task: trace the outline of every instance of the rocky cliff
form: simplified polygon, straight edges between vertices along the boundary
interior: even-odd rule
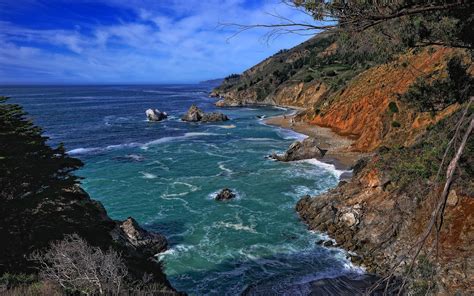
[[[393,267],[394,263],[401,263],[395,271],[400,275],[409,264],[411,256],[416,249],[416,244],[427,226],[432,210],[441,188],[433,183],[441,159],[450,134],[458,122],[461,111],[441,121],[420,138],[417,144],[404,148],[382,148],[372,157],[361,161],[354,170],[354,176],[350,181],[341,183],[338,187],[317,197],[306,196],[299,201],[296,208],[301,217],[311,229],[326,232],[335,239],[338,245],[354,253],[354,261],[367,267],[369,271],[384,274]],[[436,257],[433,245],[436,235],[430,236],[427,243],[430,247],[421,254],[418,269],[429,268],[434,273],[416,274],[413,278],[417,277],[416,285],[427,285],[433,276],[438,282],[436,289],[443,294],[451,294],[457,291],[472,292],[474,273],[474,230],[474,190],[472,174],[474,140],[471,138],[461,160],[456,177],[448,197],[444,223],[439,234],[437,254],[440,264],[435,266]]]
[[[351,251],[353,261],[366,267],[370,271],[385,275],[398,263],[393,273],[399,277],[405,273],[417,241],[426,228],[434,203],[442,188],[446,165],[453,153],[448,153],[445,162],[441,163],[448,142],[452,137],[472,90],[472,57],[467,51],[437,46],[418,48],[407,48],[383,59],[374,58],[368,53],[364,56],[357,56],[347,49],[342,53],[337,39],[330,35],[316,37],[292,49],[278,53],[239,76],[235,75],[213,91],[212,95],[221,98],[221,106],[237,106],[251,104],[267,104],[305,108],[297,118],[317,126],[328,127],[340,135],[350,136],[355,141],[347,149],[353,152],[364,152],[370,155],[355,165],[352,180],[342,182],[329,192],[314,197],[304,196],[295,207],[301,218],[311,229],[327,233],[337,241],[338,246]],[[437,255],[433,244],[436,238],[434,233],[430,236],[410,275],[410,288],[413,293],[438,293],[442,294],[471,293],[474,285],[473,228],[474,185],[473,160],[473,141],[471,136],[455,176],[456,181],[450,191],[443,223],[438,234]],[[462,74],[452,68],[456,59],[461,60],[466,73]],[[466,118],[472,115],[471,107]]]

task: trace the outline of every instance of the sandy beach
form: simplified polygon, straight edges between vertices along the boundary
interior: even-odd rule
[[[350,146],[353,142],[351,138],[338,135],[329,128],[322,127],[315,125],[308,124],[307,122],[297,121],[291,122],[295,115],[285,115],[283,116],[278,116],[269,118],[265,120],[266,124],[293,130],[294,131],[318,139],[319,147],[325,149],[329,150],[325,156],[321,161],[327,162],[335,165],[337,169],[341,169],[346,170],[351,168],[358,160],[366,155],[362,153],[349,151]]]

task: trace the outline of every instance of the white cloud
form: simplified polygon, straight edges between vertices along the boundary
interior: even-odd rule
[[[0,24],[0,40],[4,45],[0,50],[0,72],[10,72],[6,82],[42,82],[46,81],[61,82],[120,82],[127,83],[150,82],[193,81],[224,76],[232,72],[241,72],[277,50],[295,45],[307,38],[295,35],[284,35],[268,45],[260,39],[265,31],[257,30],[244,32],[228,41],[235,29],[219,26],[219,22],[252,23],[272,23],[276,20],[265,12],[278,13],[293,19],[302,19],[306,16],[274,2],[267,2],[258,7],[246,8],[242,0],[179,1],[167,1],[166,6],[157,2],[135,0],[125,1],[106,0],[111,5],[125,5],[137,13],[137,19],[132,22],[117,21],[115,25],[97,26],[90,32],[84,31],[78,26],[73,30],[65,30],[60,28],[53,30],[42,30],[17,26],[13,24],[4,22]],[[52,45],[62,50],[50,49]]]

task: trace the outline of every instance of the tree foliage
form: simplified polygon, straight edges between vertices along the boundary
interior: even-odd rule
[[[463,64],[461,59],[457,56],[451,58],[447,64],[447,77],[443,78],[438,78],[430,80],[428,77],[421,77],[416,80],[414,84],[410,86],[407,92],[400,96],[401,100],[423,112],[431,111],[432,112],[439,111],[454,103],[464,103],[472,94],[473,90],[472,86],[473,80],[467,71],[467,66]]]
[[[451,46],[473,48],[474,19],[473,12],[474,6],[472,1],[464,0],[400,0],[390,1],[386,0],[380,1],[362,0],[294,0],[291,4],[298,8],[302,8],[316,20],[321,21],[337,21],[336,27],[346,32],[360,32],[373,27],[381,28],[383,24],[391,23],[391,25],[398,24],[398,28],[403,28],[395,38],[412,45],[419,44],[443,44]]]
[[[26,116],[27,115],[19,105],[6,103],[8,97],[0,97],[0,169],[2,173],[0,177],[0,195],[3,200],[21,199],[39,194],[43,196],[56,193],[77,183],[78,178],[71,173],[82,166],[82,161],[69,157],[65,152],[63,144],[56,148],[52,148],[46,144],[48,138],[42,135],[42,130],[33,124]]]

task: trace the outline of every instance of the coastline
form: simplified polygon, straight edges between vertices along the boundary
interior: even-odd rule
[[[339,170],[350,170],[357,162],[360,159],[368,154],[350,151],[350,147],[354,141],[354,140],[348,137],[342,136],[334,132],[329,128],[317,126],[303,121],[298,121],[294,120],[297,115],[292,113],[268,118],[264,120],[265,124],[291,130],[304,135],[318,139],[320,148],[327,149],[328,151],[323,159],[319,159],[320,161],[334,165]]]

